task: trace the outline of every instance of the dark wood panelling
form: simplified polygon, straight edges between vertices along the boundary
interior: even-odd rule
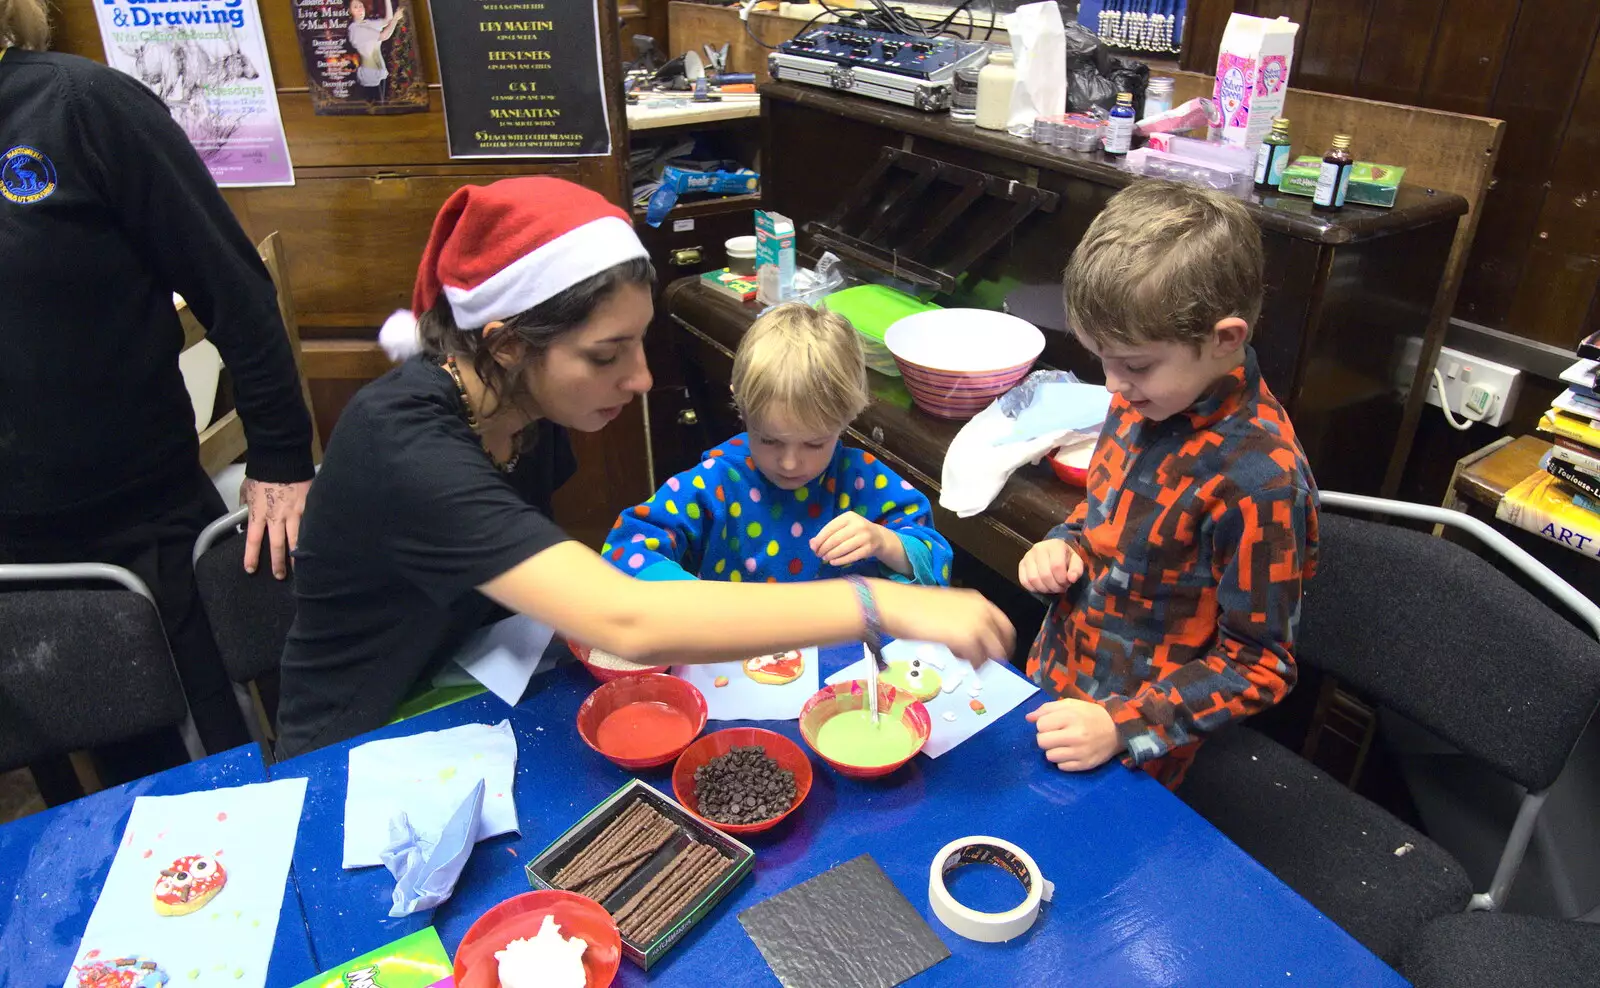
[[[1288,16],[1301,25],[1292,82],[1298,87],[1505,119],[1504,143],[1454,312],[1459,317],[1567,348],[1595,327],[1600,303],[1600,180],[1594,177],[1600,145],[1600,4],[1590,0],[1237,0],[1190,0],[1191,40],[1182,57],[1184,68],[1211,74],[1228,15],[1235,10],[1260,16]],[[1404,148],[1362,139],[1360,126],[1355,131],[1357,156],[1409,165]]]
[[[1454,112],[1488,115],[1521,5],[1520,0],[1446,0],[1437,28],[1433,49],[1418,102],[1422,105]]]
[[[1560,140],[1543,205],[1534,227],[1534,236],[1524,276],[1519,283],[1508,320],[1510,325],[1527,328],[1524,335],[1566,347],[1573,343],[1572,327],[1584,325],[1593,306],[1600,272],[1600,158],[1600,45],[1593,46],[1577,99]]]
[[[1487,199],[1482,223],[1460,297],[1468,319],[1571,347],[1576,343],[1575,326],[1561,327],[1515,324],[1510,319],[1513,302],[1524,274],[1540,280],[1539,291],[1553,291],[1556,287],[1543,281],[1544,271],[1529,266],[1529,257],[1538,237],[1538,223],[1569,114],[1594,45],[1596,29],[1600,24],[1600,4],[1552,0],[1524,0],[1490,112],[1507,121],[1505,138],[1496,171],[1498,183]]]
[[[1426,74],[1438,24],[1446,0],[1386,0],[1381,7],[1381,13],[1372,19],[1367,35],[1357,79],[1355,94],[1364,98],[1411,104],[1418,101]]]
[[[1231,4],[1223,0],[1208,0],[1201,2],[1190,0],[1185,20],[1184,39],[1180,56],[1180,65],[1185,70],[1211,73],[1215,70],[1216,58],[1229,16],[1236,9],[1249,11],[1249,2]]]
[[[1255,0],[1251,13],[1255,16],[1270,18],[1285,17],[1302,27],[1295,35],[1294,54],[1291,64],[1290,81],[1291,85],[1300,85],[1296,80],[1295,74],[1302,59],[1307,31],[1303,28],[1307,23],[1312,0]],[[1235,9],[1243,11],[1245,4],[1235,4]]]
[[[1302,24],[1301,30],[1306,36],[1300,55],[1299,67],[1291,69],[1294,85],[1324,92],[1355,95],[1369,24],[1373,13],[1375,0],[1317,0],[1311,4],[1308,21]]]

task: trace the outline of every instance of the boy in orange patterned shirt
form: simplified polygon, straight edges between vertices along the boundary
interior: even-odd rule
[[[1241,202],[1221,192],[1153,180],[1130,186],[1110,200],[1075,251],[1064,276],[1068,321],[1081,343],[1101,360],[1113,400],[1089,468],[1086,501],[1024,557],[1018,574],[1023,587],[1058,596],[1031,652],[1027,673],[1057,699],[1028,714],[1047,759],[1065,771],[1090,770],[1117,756],[1175,789],[1207,733],[1279,702],[1295,683],[1294,641],[1303,585],[1315,569],[1318,490],[1285,411],[1263,382],[1249,340],[1263,300],[1260,232]]]

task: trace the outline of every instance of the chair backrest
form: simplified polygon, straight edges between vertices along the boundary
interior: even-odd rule
[[[280,235],[274,231],[257,245],[257,250],[274,283],[280,315],[293,353],[305,405],[313,417],[313,462],[321,461],[321,443],[317,433],[309,384],[305,374],[303,351],[288,278],[288,270]],[[214,476],[245,453],[247,445],[242,422],[236,410],[231,410],[216,419],[200,433],[201,462],[208,476]],[[205,339],[206,330],[186,304],[179,300],[177,306],[180,322],[184,329],[186,350]]]
[[[283,648],[295,615],[293,572],[281,582],[272,575],[269,567],[262,566],[252,575],[243,569],[244,536],[231,530],[212,544],[198,548],[195,564],[196,584],[230,682],[246,684],[278,668]],[[242,510],[231,517],[242,517]]]
[[[151,599],[126,589],[84,589],[75,583],[64,589],[28,589],[0,592],[0,672],[0,771],[185,724],[189,713],[158,613]],[[0,567],[18,573],[47,567]]]
[[[1381,704],[1391,708],[1532,791],[1542,791],[1555,780],[1600,700],[1600,644],[1466,547],[1419,531],[1322,511],[1318,571],[1304,592],[1296,657],[1307,665],[1326,671]]]

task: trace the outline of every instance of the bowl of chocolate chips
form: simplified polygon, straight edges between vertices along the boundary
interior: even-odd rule
[[[801,746],[781,734],[757,728],[738,727],[721,730],[700,738],[683,751],[675,764],[672,779],[675,798],[686,810],[726,834],[748,834],[770,829],[799,807],[808,795],[813,783],[813,768]]]

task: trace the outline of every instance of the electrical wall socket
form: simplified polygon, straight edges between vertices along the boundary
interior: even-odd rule
[[[1476,385],[1490,390],[1482,420],[1486,425],[1499,426],[1509,419],[1520,391],[1522,376],[1521,370],[1442,346],[1436,365],[1443,376],[1450,410],[1458,419],[1468,417],[1464,411],[1484,399],[1484,392],[1474,390]],[[1420,337],[1410,337],[1404,343],[1396,369],[1396,386],[1403,394],[1409,391],[1421,353],[1422,341]],[[1428,390],[1427,403],[1437,407],[1442,405],[1437,384],[1429,372],[1424,382]]]

